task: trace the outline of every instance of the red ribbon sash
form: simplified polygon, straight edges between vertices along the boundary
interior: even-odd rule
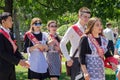
[[[73,25],[72,27],[77,34],[81,37],[83,34],[83,32],[79,29],[77,25]]]
[[[36,44],[40,44],[40,43],[36,38],[31,32],[27,32],[26,34],[31,41]]]
[[[49,37],[50,35],[51,39],[55,40],[55,45],[58,46],[59,46],[59,42],[56,40],[54,35],[50,34]]]
[[[3,30],[0,30],[0,34],[1,33],[9,40],[12,45],[14,53],[15,53],[15,52],[17,48],[16,44],[14,42],[11,38],[9,34]]]
[[[77,25],[73,25],[72,27],[75,32],[81,37],[83,34],[83,32],[79,29]],[[77,48],[76,51],[78,48],[77,46]]]
[[[118,60],[113,57],[109,57],[104,60],[104,56],[103,58],[105,52],[104,52],[103,48],[100,47],[100,46],[93,36],[91,34],[89,35],[88,36],[90,40],[95,46],[97,50],[99,55],[102,59],[104,62],[105,67],[108,68],[112,69],[112,65],[109,63],[111,62],[117,65],[118,65]],[[100,49],[102,49],[102,53],[101,54]]]
[[[92,43],[93,43],[97,50],[99,56],[103,59],[104,59],[104,52],[103,47],[102,49],[96,40],[92,35],[91,33],[90,35],[88,35],[89,38]]]
[[[27,35],[30,40],[35,44],[41,44],[37,39],[31,32],[28,32],[24,35]],[[41,50],[40,49],[40,51],[41,51]]]

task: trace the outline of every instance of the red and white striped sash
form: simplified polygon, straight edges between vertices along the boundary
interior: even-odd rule
[[[8,33],[3,30],[0,29],[0,33],[2,33],[5,37],[5,38],[9,40],[12,45],[14,53],[15,53],[15,52],[17,49],[17,47],[15,43],[11,38],[11,37]]]

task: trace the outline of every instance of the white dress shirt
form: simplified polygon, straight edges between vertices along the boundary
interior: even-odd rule
[[[114,36],[113,32],[111,28],[107,28],[103,30],[103,33],[105,37],[109,40],[112,40],[114,43]]]
[[[10,30],[11,29],[7,29],[2,26],[0,26],[0,28],[1,28],[6,32],[9,34]]]
[[[75,51],[78,47],[79,46],[80,36],[76,33],[72,27],[69,27],[62,39],[60,43],[60,47],[63,54],[67,61],[68,61],[72,58],[69,57],[72,57]],[[83,27],[82,26],[79,22],[79,20],[76,24],[80,30],[84,33],[84,31],[86,27],[87,26]],[[70,51],[70,55],[69,53],[66,46],[69,41],[70,41],[71,46]],[[75,57],[79,57],[79,52],[77,52],[77,55],[76,53]]]

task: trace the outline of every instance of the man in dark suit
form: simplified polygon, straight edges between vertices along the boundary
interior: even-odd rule
[[[29,67],[29,63],[25,60],[24,59],[20,52],[19,52],[17,47],[13,40],[14,40],[12,34],[10,32],[10,28],[12,28],[12,23],[13,25],[11,14],[7,12],[5,12],[1,14],[0,17],[0,25],[1,23],[0,30],[0,80],[16,80],[15,65],[21,64],[20,65],[28,68]]]

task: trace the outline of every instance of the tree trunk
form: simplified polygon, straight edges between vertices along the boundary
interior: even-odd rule
[[[7,12],[11,13],[12,15],[13,5],[13,0],[5,0],[5,4],[4,11]]]
[[[4,12],[8,12],[12,14],[13,6],[13,0],[5,0],[5,3]],[[12,27],[11,32],[13,32],[13,28]]]
[[[17,41],[17,42],[20,52],[22,49],[20,36],[19,25],[19,21],[17,17],[17,12],[15,8],[14,10],[13,16],[14,20],[14,29],[15,37]]]

